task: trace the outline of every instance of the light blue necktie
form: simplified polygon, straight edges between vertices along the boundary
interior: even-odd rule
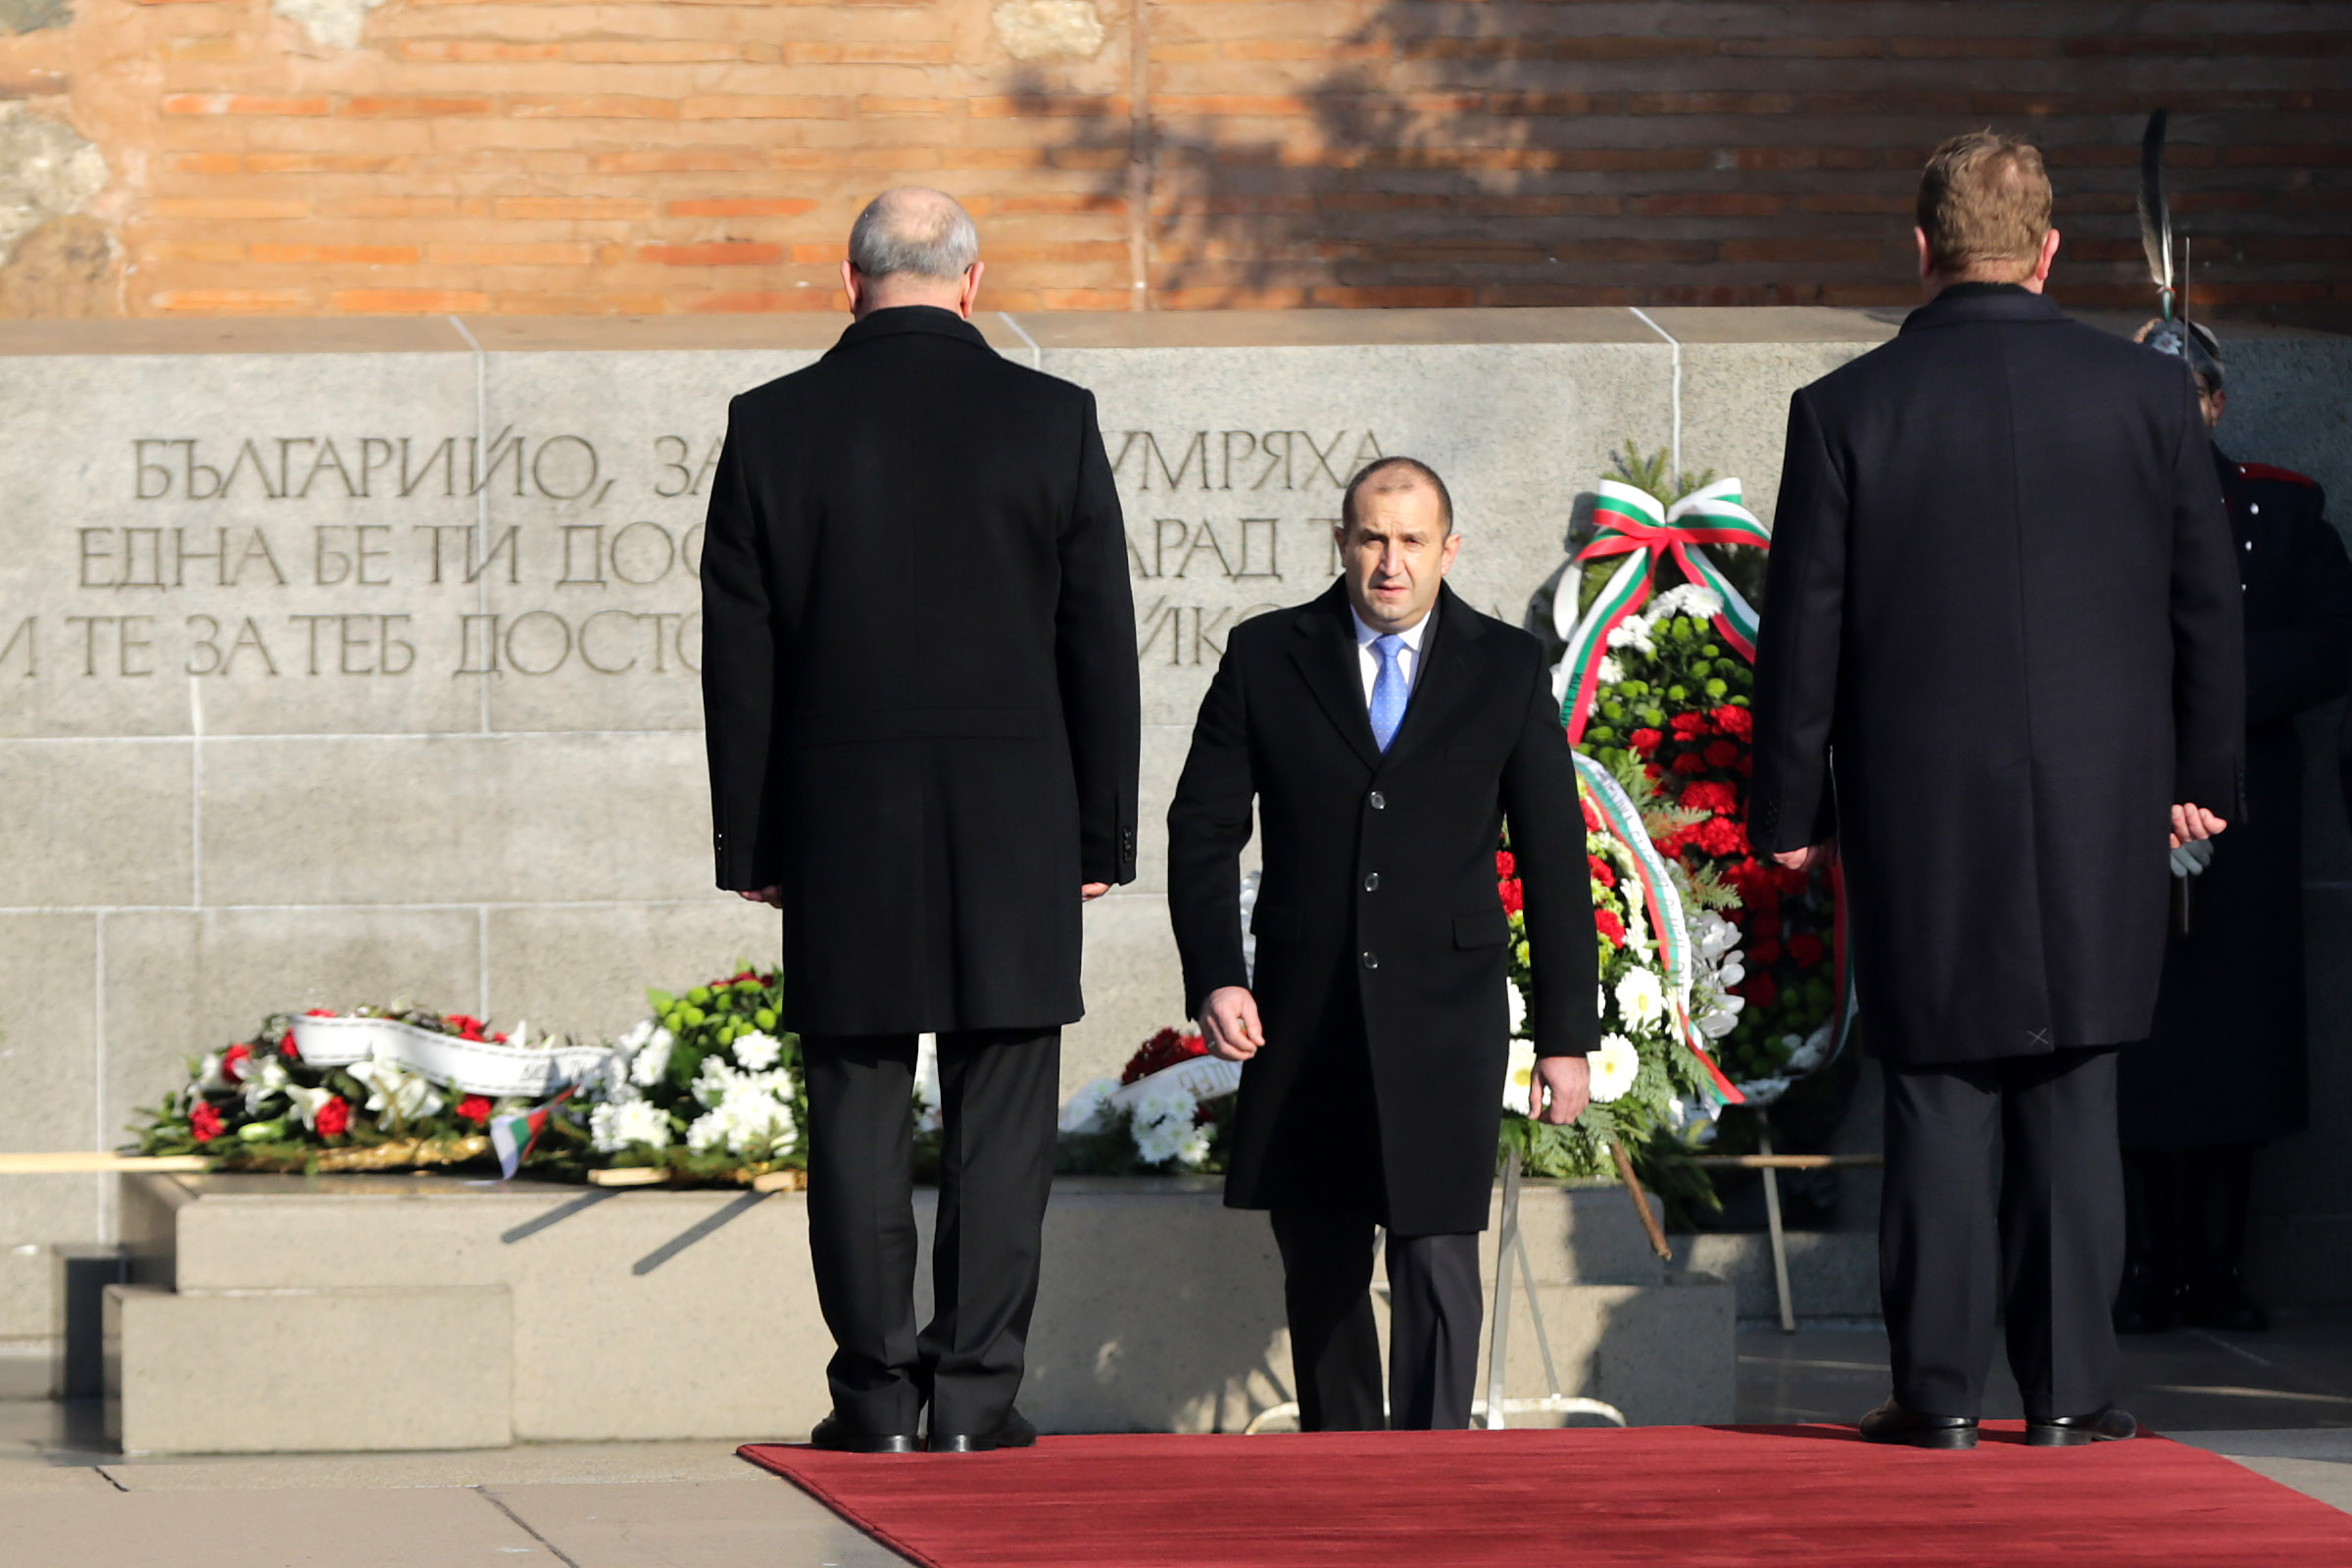
[[[1407,705],[1408,687],[1398,659],[1404,640],[1397,634],[1387,634],[1376,639],[1372,646],[1381,662],[1370,698],[1369,712],[1372,729],[1379,749],[1385,754],[1399,726]]]

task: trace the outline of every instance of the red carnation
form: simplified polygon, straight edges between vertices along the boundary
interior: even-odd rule
[[[493,1103],[488,1098],[478,1095],[468,1095],[462,1099],[456,1108],[457,1115],[461,1118],[478,1125],[486,1123],[492,1113]]]
[[[334,1137],[342,1135],[348,1128],[352,1116],[348,1102],[340,1098],[330,1098],[320,1104],[316,1113],[316,1129],[321,1137]]]
[[[1523,884],[1517,879],[1498,882],[1498,895],[1506,914],[1520,913],[1523,909]]]
[[[1708,765],[1720,769],[1732,767],[1740,758],[1740,748],[1729,740],[1718,739],[1709,743],[1705,749],[1704,756]]]
[[[1708,855],[1715,858],[1727,858],[1747,853],[1749,846],[1745,830],[1737,818],[1716,815],[1692,830],[1692,840]]]
[[[1699,754],[1694,752],[1687,752],[1673,760],[1673,769],[1676,773],[1686,775],[1695,775],[1704,771],[1708,763]],[[1725,746],[1729,743],[1717,742],[1713,746]],[[1708,751],[1714,750],[1712,745]]]
[[[1612,867],[1598,857],[1589,855],[1588,858],[1592,881],[1604,888],[1614,888],[1617,884],[1617,877]]]
[[[1620,948],[1625,947],[1626,933],[1622,920],[1614,911],[1604,908],[1597,908],[1594,914],[1594,923],[1596,930],[1610,941],[1613,946]]]
[[[286,1060],[297,1061],[301,1059],[294,1033],[289,1029],[282,1036],[278,1044],[278,1054]]]
[[[1677,736],[1685,739],[1711,732],[1705,717],[1699,713],[1685,711],[1672,716],[1671,726]]]
[[[1515,854],[1507,851],[1498,851],[1495,858],[1496,873],[1499,879],[1507,879],[1517,876]]]
[[[1778,941],[1765,940],[1754,943],[1749,950],[1748,955],[1749,960],[1756,965],[1768,965],[1775,962],[1781,957],[1783,950],[1781,945]]]
[[[1727,705],[1713,710],[1711,717],[1725,734],[1743,741],[1752,738],[1753,728],[1753,713],[1745,708]]]
[[[1634,752],[1647,758],[1665,738],[1660,731],[1650,728],[1642,728],[1634,731],[1629,738],[1629,745]]]
[[[1756,971],[1750,973],[1740,987],[1737,988],[1751,1004],[1761,1009],[1770,1007],[1777,998],[1777,986],[1768,973]]]
[[[1593,832],[1602,831],[1604,824],[1592,801],[1580,795],[1580,805],[1587,829]]]
[[[331,1009],[325,1008],[313,1008],[306,1011],[306,1016],[315,1017],[333,1017],[338,1015]]]
[[[1711,780],[1699,780],[1686,786],[1677,803],[1687,808],[1721,813],[1731,813],[1737,810],[1737,794],[1728,783]]]
[[[1820,963],[1825,956],[1825,945],[1818,937],[1810,934],[1799,934],[1788,939],[1788,947],[1790,954],[1800,967],[1810,968]]]
[[[224,1054],[221,1064],[222,1075],[233,1081],[240,1081],[244,1075],[242,1069],[251,1058],[252,1054],[249,1045],[240,1043],[230,1047]]]
[[[1781,935],[1781,923],[1776,906],[1754,910],[1748,922],[1749,938],[1758,941],[1777,938]]]
[[[222,1119],[217,1108],[209,1102],[199,1102],[190,1113],[190,1125],[193,1138],[198,1143],[207,1143],[219,1137],[223,1131]]]
[[[1645,777],[1653,783],[1661,779],[1664,771],[1658,763],[1652,761],[1644,764],[1642,770]]]

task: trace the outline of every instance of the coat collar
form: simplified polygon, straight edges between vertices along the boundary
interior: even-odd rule
[[[1344,580],[1307,605],[1295,625],[1299,638],[1293,655],[1319,704],[1369,769],[1376,772],[1443,730],[1443,713],[1475,691],[1484,631],[1480,617],[1447,587],[1441,586],[1433,630],[1421,651],[1421,664],[1400,728],[1384,756],[1373,737],[1363,690],[1359,649]]]
[[[878,310],[848,326],[829,354],[878,339],[911,333],[927,334],[955,339],[993,353],[980,331],[954,312],[937,307],[917,305]]]
[[[1963,283],[1947,287],[1935,300],[1911,312],[1900,328],[1904,332],[1950,325],[1988,322],[2045,324],[2069,319],[2059,306],[2044,295],[2035,294],[2018,285]]]

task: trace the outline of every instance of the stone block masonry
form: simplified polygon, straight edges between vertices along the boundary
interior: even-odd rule
[[[503,0],[11,0],[0,28],[0,152],[37,151],[71,177],[0,180],[0,316],[745,314],[831,308],[842,239],[858,206],[884,184],[919,179],[956,192],[984,221],[994,304],[1012,311],[1476,305],[1886,304],[1909,297],[1908,198],[1924,151],[1947,133],[1986,123],[2033,132],[2051,158],[2076,302],[2133,307],[2146,299],[2131,213],[2137,131],[2149,108],[2173,109],[2180,227],[2195,239],[2198,297],[2217,310],[2319,322],[2352,315],[2351,14],[2330,0],[2251,0],[2107,9],[2021,1],[1833,0],[1798,8],[1753,0],[959,0],[520,5]]]

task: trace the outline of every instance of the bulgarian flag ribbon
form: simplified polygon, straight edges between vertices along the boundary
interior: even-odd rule
[[[491,1119],[487,1130],[500,1160],[503,1180],[512,1180],[543,1130],[553,1109],[576,1093],[578,1086],[574,1085],[538,1106]]]
[[[1604,765],[1580,751],[1572,754],[1585,793],[1608,832],[1632,851],[1636,879],[1648,927],[1653,934],[1666,979],[1668,1006],[1679,1038],[1708,1075],[1717,1096],[1725,1103],[1742,1103],[1745,1098],[1713,1061],[1691,1017],[1690,1005],[1694,966],[1679,894],[1633,800]]]
[[[1726,642],[1752,663],[1759,616],[1699,546],[1732,544],[1769,550],[1770,532],[1743,505],[1738,478],[1718,480],[1666,507],[1642,489],[1607,477],[1598,481],[1594,537],[1574,557],[1574,564],[1620,556],[1625,559],[1568,636],[1563,719],[1572,745],[1580,743],[1596,694],[1610,632],[1651,597],[1660,561],[1671,557],[1688,580],[1716,592],[1724,607],[1713,622]],[[1562,578],[1568,609],[1574,606],[1574,572]]]

